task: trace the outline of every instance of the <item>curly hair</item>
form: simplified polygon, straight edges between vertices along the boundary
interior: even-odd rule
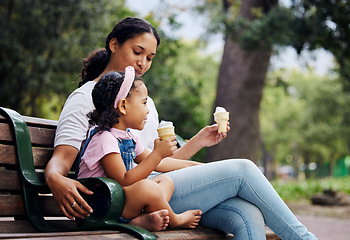
[[[123,82],[125,74],[124,72],[111,72],[104,75],[96,84],[92,91],[92,97],[95,108],[96,109],[86,115],[89,117],[89,124],[93,125],[97,125],[96,130],[99,131],[112,128],[115,124],[119,122],[120,113],[119,113],[118,109],[114,109],[114,102],[117,95]],[[131,92],[139,86],[138,81],[144,82],[141,77],[135,76],[135,78],[131,88],[127,96],[128,98]]]
[[[77,76],[82,78],[78,85],[79,87],[83,85],[87,82],[96,79],[104,70],[108,63],[110,59],[111,51],[109,45],[111,39],[116,38],[120,46],[124,44],[126,41],[144,33],[149,33],[153,34],[157,41],[157,47],[160,43],[160,39],[156,30],[150,23],[143,19],[138,18],[134,17],[127,17],[116,24],[112,30],[106,38],[105,47],[94,51],[88,57],[83,60],[83,68],[81,73]]]
[[[100,48],[91,53],[88,57],[83,60],[83,67],[82,72],[76,78],[80,77],[83,79],[79,82],[78,86],[80,87],[86,83],[86,82],[91,81],[95,79],[103,72],[109,61],[109,56],[107,50],[104,48]]]

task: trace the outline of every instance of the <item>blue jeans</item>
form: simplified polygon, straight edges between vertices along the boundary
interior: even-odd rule
[[[205,226],[235,234],[235,240],[244,239],[255,239],[253,240],[265,239],[265,231],[264,224],[268,225],[280,238],[293,240],[302,239],[318,239],[311,233],[300,223],[268,181],[258,168],[252,161],[244,159],[233,159],[205,164],[182,169],[167,173],[174,181],[175,189],[170,204],[175,213],[180,213],[192,209],[199,209],[203,211],[201,222]]]

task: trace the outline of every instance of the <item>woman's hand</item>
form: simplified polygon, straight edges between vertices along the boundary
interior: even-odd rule
[[[176,151],[172,157],[176,159],[183,159],[187,160],[194,156],[196,153],[204,147],[210,147],[218,143],[224,138],[228,135],[225,133],[218,133],[218,126],[219,125],[215,124],[214,125],[208,126],[205,127],[201,130],[186,143],[186,144]],[[226,130],[228,131],[230,130],[229,123]]]
[[[79,191],[90,195],[94,193],[79,182],[75,180],[66,177],[59,174],[53,174],[46,178],[46,182],[50,189],[61,210],[67,218],[71,219],[78,218],[83,218],[90,215],[92,213],[92,209],[86,202],[82,197],[79,192]]]
[[[87,204],[78,191],[88,194],[94,194],[80,183],[72,179],[65,177],[67,176],[78,153],[77,149],[71,146],[65,145],[60,145],[55,148],[53,155],[46,167],[45,172],[46,183],[50,189],[61,210],[65,216],[72,220],[74,217],[81,218],[87,216],[92,212],[92,208]],[[80,207],[81,205],[85,210]]]
[[[202,129],[196,134],[195,138],[197,138],[197,140],[201,148],[206,147],[210,147],[217,144],[223,140],[227,135],[227,133],[218,133],[218,124],[214,124],[210,126],[207,126]],[[229,124],[228,122],[227,131],[231,130],[230,129]]]

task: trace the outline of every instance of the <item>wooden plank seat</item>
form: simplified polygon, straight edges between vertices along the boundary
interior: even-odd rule
[[[122,189],[119,184],[109,178],[90,178],[78,180],[96,193],[100,193],[104,196],[108,196],[107,200],[99,198],[99,194],[94,194],[94,197],[83,197],[93,206],[105,206],[99,213],[80,221],[69,220],[64,216],[45,183],[44,176],[44,169],[53,152],[53,145],[57,121],[23,116],[10,109],[0,108],[0,239],[17,239],[21,238],[40,239],[44,238],[57,239],[65,239],[73,237],[77,239],[112,239],[228,239],[233,238],[219,231],[202,227],[193,230],[181,229],[174,229],[152,233],[144,229],[128,224],[120,224],[116,219],[121,213],[124,206],[124,197]],[[272,231],[267,228],[266,233],[267,239],[279,239]],[[75,166],[73,166],[69,176],[73,177]]]

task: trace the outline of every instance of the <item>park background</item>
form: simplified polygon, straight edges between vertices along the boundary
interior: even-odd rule
[[[162,40],[151,68],[143,77],[149,90],[149,94],[157,105],[160,119],[173,121],[178,135],[187,140],[203,127],[213,122],[212,114],[216,106],[224,106],[230,113],[231,130],[226,139],[217,146],[200,151],[193,159],[204,162],[215,159],[236,158],[248,158],[258,164],[285,200],[309,199],[313,195],[326,189],[332,189],[350,194],[349,182],[350,164],[349,150],[350,146],[350,111],[349,107],[350,73],[350,31],[349,26],[350,6],[348,0],[330,1],[300,0],[269,1],[257,0],[233,1],[226,0],[142,1],[43,0],[31,1],[21,0],[15,1],[5,0],[0,2],[0,77],[2,85],[0,92],[0,106],[17,110],[20,114],[57,120],[66,98],[77,86],[79,81],[76,77],[82,69],[82,61],[93,50],[103,47],[106,36],[117,22],[127,16],[138,16],[146,19],[156,27]]]

